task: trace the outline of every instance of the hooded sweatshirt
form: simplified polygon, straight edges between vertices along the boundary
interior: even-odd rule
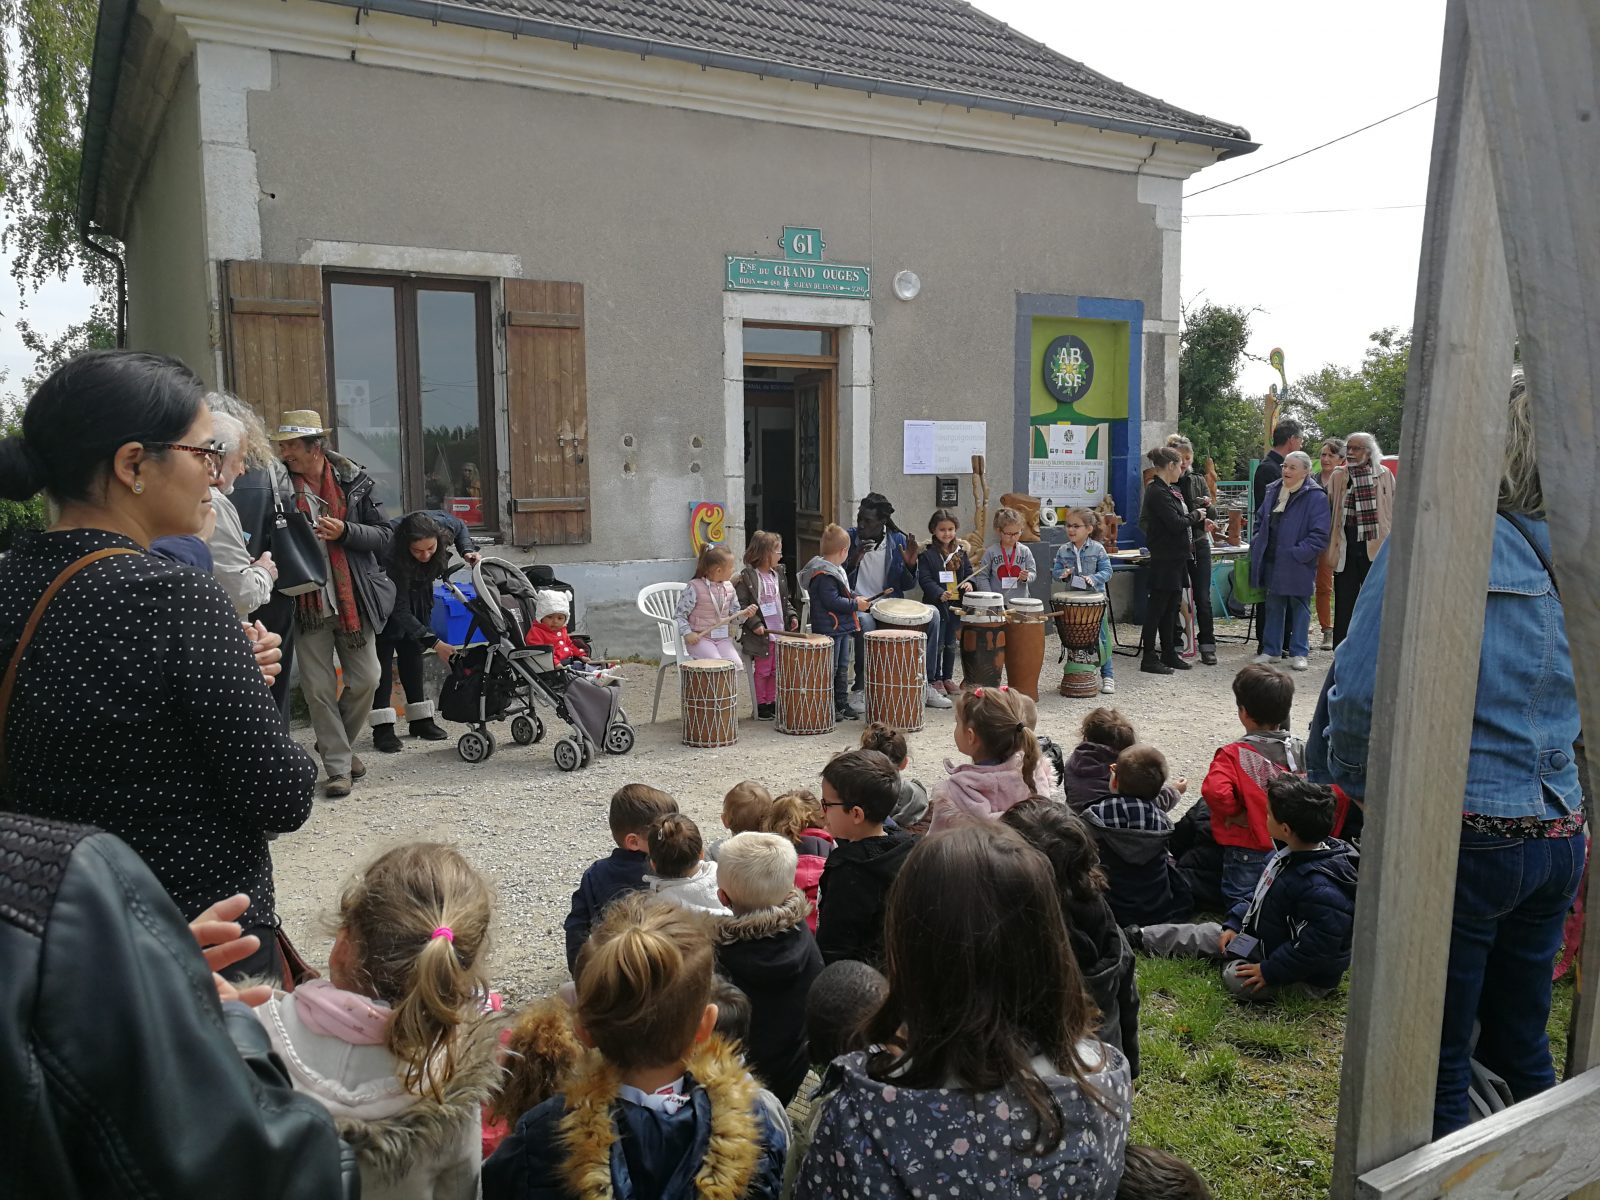
[[[1115,795],[1089,808],[1083,815],[1095,837],[1110,885],[1107,899],[1119,925],[1143,925],[1186,920],[1192,911],[1192,891],[1167,852],[1173,826],[1156,800]]]
[[[812,631],[832,637],[860,630],[859,610],[843,566],[818,555],[812,558],[798,573],[798,583],[807,590],[810,597],[810,618]]]
[[[824,1078],[821,1116],[796,1186],[795,1200],[865,1197],[906,1200],[913,1196],[1044,1196],[1091,1200],[1114,1200],[1121,1179],[1131,1110],[1129,1068],[1121,1053],[1090,1039],[1078,1047],[1093,1072],[1086,1078],[1099,1100],[1039,1058],[1033,1064],[1059,1107],[1064,1127],[1063,1140],[1040,1155],[1024,1157],[1035,1128],[1034,1112],[1016,1088],[979,1092],[911,1088],[872,1078],[866,1071],[866,1055],[858,1052],[835,1061]]]
[[[652,892],[671,902],[692,910],[709,912],[719,916],[731,915],[730,910],[718,899],[717,867],[715,862],[703,858],[690,875],[682,878],[665,878],[650,874],[644,876],[645,882]]]
[[[927,830],[930,817],[930,801],[928,791],[921,782],[902,774],[899,783],[899,794],[890,818],[900,828],[919,835]]]
[[[1266,828],[1266,787],[1274,778],[1287,773],[1303,774],[1305,767],[1305,749],[1300,739],[1282,731],[1263,730],[1250,733],[1217,751],[1202,786],[1202,796],[1211,815],[1211,836],[1218,845],[1268,852],[1274,847]],[[1348,799],[1341,790],[1335,788],[1336,806],[1333,834],[1341,832],[1348,808]]]
[[[1052,790],[1051,768],[1048,760],[1041,756],[1031,783],[1022,774],[1022,757],[1020,752],[1002,762],[986,764],[970,763],[955,765],[946,759],[947,778],[935,784],[932,793],[932,819],[929,832],[947,828],[964,819],[996,819],[1011,807],[1034,794],[1049,796]]]
[[[781,905],[719,919],[716,929],[716,969],[748,996],[751,1007],[750,1026],[745,1058],[756,1075],[785,1107],[792,1101],[809,1069],[804,1007],[811,983],[823,968],[823,961],[806,921],[810,905],[801,891],[795,888]]]
[[[254,1010],[279,1056],[288,1067],[295,1090],[316,1098],[332,1115],[342,1138],[356,1150],[360,1164],[362,1197],[370,1200],[472,1200],[477,1196],[481,1159],[481,1109],[499,1089],[498,1023],[481,1020],[458,1029],[453,1070],[437,1100],[427,1088],[421,1096],[406,1090],[399,1077],[399,1064],[384,1044],[370,1042],[377,1032],[355,1032],[355,1021],[343,1032],[317,1032],[334,1028],[314,1012],[302,1011],[301,1002],[349,1000],[367,1006],[363,1016],[374,1019],[384,1006],[336,989],[320,979],[271,1000]]]
[[[1062,782],[1066,802],[1078,813],[1110,796],[1109,772],[1119,753],[1106,746],[1091,742],[1082,742],[1073,751],[1064,768]],[[1173,785],[1164,785],[1156,801],[1163,812],[1170,812],[1182,797]]]
[[[820,882],[816,941],[825,963],[848,959],[863,961],[881,970],[883,966],[884,921],[888,891],[916,840],[901,829],[861,840],[839,842],[829,854]]]

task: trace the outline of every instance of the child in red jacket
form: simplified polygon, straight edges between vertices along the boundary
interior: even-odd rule
[[[765,819],[765,830],[785,837],[794,845],[797,855],[795,886],[804,893],[810,905],[806,921],[814,934],[817,922],[817,902],[820,879],[827,858],[835,843],[832,835],[825,827],[825,815],[817,797],[807,789],[797,789],[779,796],[769,805]]]
[[[536,619],[526,635],[525,644],[529,646],[546,646],[554,648],[554,666],[561,667],[571,659],[584,660],[588,657],[582,648],[572,640],[567,630],[571,602],[565,593],[552,590],[539,590],[536,595]]]
[[[1267,785],[1280,775],[1304,775],[1304,747],[1302,741],[1286,732],[1293,703],[1294,681],[1288,673],[1269,664],[1251,664],[1238,671],[1232,686],[1245,736],[1217,750],[1202,787],[1202,799],[1209,812],[1211,837],[1222,850],[1221,893],[1229,918],[1241,918],[1250,905],[1258,880],[1275,847],[1267,828]],[[1349,800],[1337,789],[1333,834],[1341,831]]]

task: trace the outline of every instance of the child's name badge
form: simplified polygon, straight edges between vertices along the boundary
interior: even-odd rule
[[[1090,585],[1088,580],[1081,576],[1074,576],[1069,583],[1069,587],[1073,589],[1084,590],[1088,589]]]
[[[781,602],[775,598],[761,604],[760,611],[769,625],[780,622],[782,613]]]
[[[711,639],[718,640],[727,640],[729,636],[729,628],[726,624],[711,629],[706,632],[704,636]]]
[[[954,582],[956,577],[954,571],[939,571],[938,576],[939,582],[947,584]]]
[[[999,581],[1002,590],[1013,590],[1017,585],[1018,581],[1018,577],[1014,576],[1004,576]]]

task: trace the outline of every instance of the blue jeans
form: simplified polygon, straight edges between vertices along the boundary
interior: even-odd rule
[[[848,701],[849,670],[851,646],[856,635],[852,632],[833,635],[834,647],[834,662],[833,685],[835,710],[839,711],[847,707]]]
[[[1262,637],[1263,653],[1272,658],[1278,658],[1286,651],[1292,657],[1307,657],[1310,653],[1308,635],[1312,597],[1269,594],[1266,599]],[[1288,627],[1288,647],[1282,645],[1286,615]]]
[[[1482,1022],[1475,1058],[1505,1079],[1515,1100],[1520,1101],[1555,1085],[1555,1077],[1546,1030],[1551,1004],[1552,970],[1567,915],[1579,886],[1585,861],[1584,835],[1553,839],[1518,839],[1490,836],[1463,827],[1460,843],[1433,1129],[1435,1139],[1467,1125],[1469,1116],[1468,1094],[1474,1021]]]
[[[1266,863],[1271,855],[1271,851],[1259,851],[1224,845],[1220,886],[1227,915],[1237,919],[1241,924],[1250,904]]]

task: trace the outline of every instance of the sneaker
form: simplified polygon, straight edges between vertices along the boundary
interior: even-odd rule
[[[1143,952],[1144,944],[1142,926],[1131,924],[1122,927],[1122,932],[1127,940],[1131,949],[1137,952]]]
[[[757,705],[757,719],[761,721],[771,721],[775,719],[775,703],[766,703]]]
[[[403,744],[395,732],[394,724],[384,724],[373,727],[372,737],[374,748],[382,753],[398,753],[404,749]]]
[[[858,717],[864,713],[865,703],[864,690],[854,690],[848,695],[847,704],[854,715]]]
[[[925,706],[930,708],[943,709],[948,709],[952,707],[952,701],[941,690],[931,683],[925,685]]]
[[[1192,665],[1181,657],[1176,654],[1169,658],[1164,657],[1161,661],[1166,665],[1176,671],[1186,671],[1192,669]]]
[[[1141,661],[1140,669],[1142,672],[1163,675],[1170,675],[1174,673],[1174,669],[1157,658],[1146,658]]]
[[[1320,649],[1324,651],[1330,651],[1334,650],[1333,633],[1331,629],[1323,629]]]
[[[1290,659],[1289,665],[1291,670],[1298,672],[1303,672],[1309,669],[1308,657],[1298,656]]]
[[[858,721],[862,719],[861,714],[852,709],[847,705],[840,707],[836,707],[835,714],[836,721]]]
[[[1251,664],[1269,664],[1274,663],[1278,660],[1273,656],[1263,653],[1255,655],[1251,660]]]
[[[348,797],[352,790],[352,781],[350,776],[336,776],[328,779],[324,786],[324,795],[329,798],[339,798]]]
[[[367,773],[367,769],[365,765],[358,756],[352,755],[351,764],[350,777],[354,780],[358,780],[364,777]]]
[[[1115,694],[1116,690],[1115,680],[1110,677],[1103,677],[1100,690],[1101,694],[1108,695]]]

